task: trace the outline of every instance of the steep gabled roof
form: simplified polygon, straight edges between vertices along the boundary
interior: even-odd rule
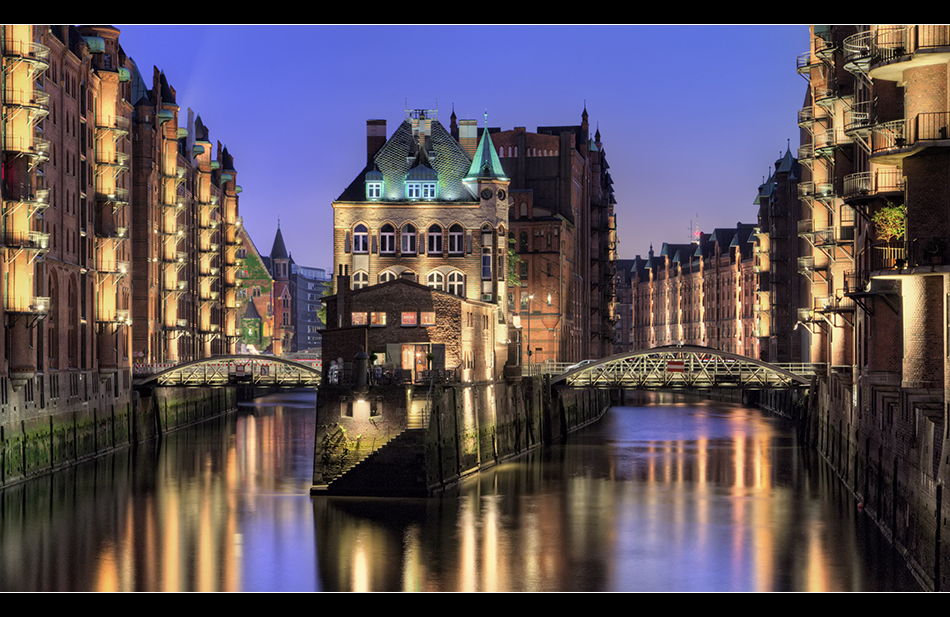
[[[282,259],[284,260],[289,259],[289,256],[282,235],[279,224],[275,237],[273,245],[269,256],[271,261],[278,259]]]
[[[474,182],[481,178],[487,178],[503,180],[507,181],[509,178],[506,177],[492,142],[489,131],[485,130],[483,134],[464,181],[467,183]]]
[[[383,179],[383,200],[398,201],[405,200],[405,182],[409,173],[421,164],[420,173],[430,168],[435,174],[439,187],[439,201],[472,201],[471,196],[464,187],[462,181],[471,166],[471,160],[461,146],[437,119],[429,122],[429,134],[425,140],[424,150],[420,151],[418,136],[413,134],[412,122],[405,120],[376,154],[372,163],[364,168],[341,194],[336,201],[365,201],[365,185],[367,173],[373,174],[373,179]]]

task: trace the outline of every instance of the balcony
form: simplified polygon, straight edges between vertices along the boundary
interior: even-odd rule
[[[97,237],[105,239],[123,240],[129,238],[129,228],[124,226],[104,225],[96,230]]]
[[[103,274],[113,274],[121,276],[127,275],[131,270],[131,262],[122,260],[115,260],[101,259],[97,261],[97,271]]]
[[[45,315],[49,313],[50,305],[50,297],[40,297],[18,296],[11,297],[7,296],[4,304],[6,313],[11,313],[41,315]]]
[[[8,134],[4,136],[4,150],[18,153],[32,158],[34,164],[49,160],[50,154],[50,142],[41,136],[34,134],[21,135],[17,134]]]
[[[32,88],[19,88],[6,90],[3,95],[3,104],[8,107],[20,109],[25,111],[31,114],[31,123],[35,125],[40,120],[48,115],[50,106],[50,95],[37,87]]]
[[[832,226],[819,229],[814,232],[814,242],[815,246],[830,246],[848,244],[854,240],[854,233],[855,229],[853,225],[843,225],[839,228]]]
[[[49,47],[39,43],[30,41],[12,40],[3,40],[3,55],[8,58],[15,58],[22,61],[32,64],[34,75],[46,70],[49,66],[49,59],[50,51]]]
[[[860,199],[866,197],[872,197],[883,194],[890,194],[901,193],[904,189],[903,175],[901,169],[879,169],[877,170],[850,174],[844,178],[844,200],[851,200]]]
[[[870,66],[869,73],[873,78],[891,81],[901,81],[905,63],[912,62],[916,66],[947,62],[936,51],[950,51],[950,25],[905,25],[881,26],[877,28],[867,42]]]
[[[188,290],[188,282],[183,280],[171,280],[167,281],[166,280],[165,289],[166,292],[184,292]]]
[[[920,113],[912,119],[897,120],[876,125],[872,128],[871,135],[870,152],[876,163],[899,164],[902,159],[916,153],[925,148],[940,145],[950,145],[946,142],[950,137],[950,111]]]
[[[872,103],[869,101],[864,101],[854,105],[853,107],[845,111],[845,132],[848,136],[865,134],[871,129],[872,123]]]
[[[96,164],[112,168],[118,171],[125,171],[129,169],[131,157],[129,154],[121,152],[114,152],[110,154],[98,152],[96,154]]]
[[[101,323],[112,323],[122,325],[131,325],[131,315],[129,309],[118,309],[113,311],[104,310],[101,314],[97,316],[97,321]]]
[[[828,262],[826,257],[820,255],[817,260],[815,256],[802,256],[798,258],[798,268],[799,272],[804,273],[819,271],[823,271],[828,269]]]
[[[32,231],[19,232],[7,229],[2,233],[3,245],[9,248],[35,251],[43,253],[49,251],[49,234],[44,232]]]
[[[928,273],[950,271],[950,239],[943,237],[925,237],[908,241],[898,240],[874,243],[871,247],[870,260],[870,270],[875,273],[873,276],[926,274]]]
[[[126,205],[129,201],[129,189],[123,188],[110,188],[108,193],[98,192],[97,190],[96,197],[97,201],[101,203],[111,203],[115,209],[116,208],[121,205]]]
[[[96,124],[97,130],[103,133],[110,133],[117,137],[127,135],[130,131],[130,119],[122,116],[117,116],[112,118],[97,119]]]
[[[804,107],[798,111],[798,123],[800,127],[804,128],[813,124],[815,119],[813,110],[813,106]]]

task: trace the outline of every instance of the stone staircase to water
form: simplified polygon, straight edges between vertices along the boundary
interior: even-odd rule
[[[425,444],[425,428],[411,428],[404,431],[363,459],[344,470],[340,476],[328,482],[327,490],[330,494],[345,495],[406,496],[427,496]]]

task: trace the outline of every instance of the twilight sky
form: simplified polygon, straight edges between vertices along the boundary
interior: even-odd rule
[[[701,231],[756,221],[755,192],[790,143],[794,155],[798,146],[797,112],[804,99],[806,81],[796,73],[796,55],[808,50],[808,25],[664,26],[512,26],[118,25],[123,50],[136,61],[150,86],[152,65],[162,70],[176,91],[183,124],[189,107],[201,116],[213,142],[221,141],[233,156],[241,187],[240,213],[260,253],[269,254],[279,222],[288,249],[299,265],[332,268],[332,202],[365,166],[366,119],[386,119],[390,137],[408,108],[438,109],[440,122],[448,128],[453,106],[459,119],[474,119],[500,129],[579,124],[586,104],[593,133],[599,127],[614,184],[621,259],[647,254],[650,243],[686,242],[698,216]]]

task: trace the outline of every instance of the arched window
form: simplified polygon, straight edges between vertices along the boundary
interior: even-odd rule
[[[427,247],[427,253],[431,255],[434,254],[442,254],[443,250],[443,229],[437,224],[433,224],[428,228]]]
[[[482,280],[492,280],[492,260],[493,238],[493,230],[486,225],[482,229]]]
[[[450,255],[463,255],[465,250],[464,243],[464,230],[460,224],[453,224],[449,231],[449,244],[448,249]]]
[[[368,276],[367,272],[363,271],[357,271],[353,277],[353,289],[361,289],[368,286]]]
[[[463,273],[459,271],[454,271],[448,275],[448,287],[447,291],[452,294],[462,297],[465,297],[465,277]]]
[[[379,283],[383,283],[391,281],[396,279],[397,275],[391,270],[386,270],[379,274]]]
[[[353,253],[368,253],[368,230],[366,226],[362,224],[358,224],[354,229],[353,242]]]
[[[384,224],[380,230],[380,254],[394,254],[396,251],[395,236],[396,238],[395,229],[392,224]]]
[[[436,289],[441,291],[444,290],[444,276],[441,272],[437,271],[433,271],[428,275],[427,280],[427,286],[431,288]]]
[[[411,224],[405,224],[401,231],[401,253],[404,255],[412,255],[416,254],[416,228]]]

